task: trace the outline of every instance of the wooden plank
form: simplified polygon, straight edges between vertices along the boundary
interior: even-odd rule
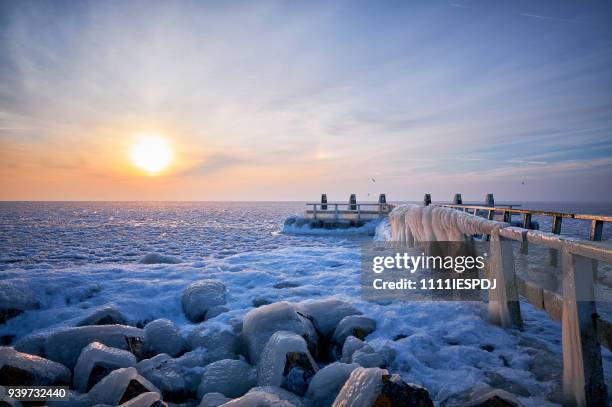
[[[544,309],[544,295],[542,287],[541,287],[534,283],[529,281],[524,282],[525,291],[524,296],[535,308],[540,309]]]
[[[604,222],[612,222],[612,216],[602,215],[597,215],[579,214],[575,214],[574,217],[576,219],[597,220]]]
[[[503,327],[512,327],[521,329],[523,325],[521,315],[516,275],[512,247],[508,242],[504,243],[498,229],[492,230],[490,242],[489,278],[496,279],[496,288],[489,291],[489,301],[488,308],[491,322]]]
[[[562,321],[563,304],[563,300],[560,295],[545,289],[543,289],[543,303],[544,309],[551,319],[558,321]]]
[[[573,255],[569,250],[563,249],[563,305],[562,328],[563,366],[563,382],[564,404],[579,406],[607,406],[607,394],[602,365],[601,350],[597,332],[596,320],[597,316],[594,298],[593,276],[590,261],[582,256]]]

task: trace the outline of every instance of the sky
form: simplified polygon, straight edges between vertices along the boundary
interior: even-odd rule
[[[351,192],[366,201],[385,191],[389,201],[422,199],[424,193],[431,193],[434,200],[450,200],[454,193],[462,193],[465,200],[483,200],[486,193],[494,193],[497,200],[612,201],[612,3],[603,1],[361,1],[145,1],[0,1],[0,200],[316,200],[324,191],[331,200],[346,200]],[[172,160],[164,170],[153,175],[137,167],[129,153],[140,138],[152,136],[164,139],[171,150]]]

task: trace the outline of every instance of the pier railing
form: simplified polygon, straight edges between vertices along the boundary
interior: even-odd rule
[[[440,204],[434,206],[450,208],[464,212],[473,211],[467,216],[484,214],[488,220],[478,223],[480,229],[476,233],[489,236],[490,252],[488,276],[497,280],[497,289],[489,291],[489,313],[492,322],[504,327],[522,329],[523,325],[520,306],[519,294],[538,309],[544,310],[553,320],[561,321],[562,334],[564,406],[593,406],[606,405],[607,394],[602,364],[601,343],[612,351],[612,325],[609,320],[600,317],[596,310],[595,289],[598,261],[612,263],[612,244],[601,242],[602,224],[611,220],[609,216],[582,215],[501,207],[454,204]],[[503,240],[520,242],[522,246],[532,244],[546,247],[561,254],[562,290],[560,295],[537,284],[518,277],[515,268],[514,250],[508,244],[502,244]],[[502,213],[504,220],[509,220],[512,213],[521,213],[525,219],[524,225],[530,225],[532,215],[551,216],[555,218],[587,219],[592,221],[591,241],[577,239],[560,235],[560,221],[553,221],[553,233],[512,226],[508,223],[492,220],[496,212]],[[460,232],[472,236],[476,231],[467,229]]]
[[[493,220],[496,214],[500,214],[504,222],[511,222],[513,214],[521,215],[523,225],[527,228],[531,225],[533,216],[539,216],[550,217],[552,221],[551,233],[555,234],[561,234],[562,219],[574,219],[590,221],[591,225],[589,238],[593,241],[600,241],[603,233],[603,226],[605,222],[612,222],[612,216],[579,214],[549,211],[522,209],[510,206],[506,207],[497,206],[495,207],[465,204],[434,204],[432,205],[452,208],[478,215],[484,214],[488,219]]]
[[[305,213],[306,217],[314,219],[336,219],[334,220],[346,219],[367,220],[385,216],[393,209],[393,205],[386,203],[363,203],[329,202],[322,203],[320,202],[310,202],[306,203],[307,209]]]
[[[605,405],[606,391],[602,362],[600,344],[612,350],[612,326],[609,320],[600,318],[596,309],[595,292],[596,268],[594,273],[593,260],[612,263],[612,248],[609,244],[569,239],[557,234],[516,227],[505,227],[494,230],[491,239],[491,245],[496,245],[501,255],[496,259],[491,259],[490,275],[504,283],[501,287],[501,291],[488,300],[492,320],[503,326],[522,327],[519,301],[507,301],[518,293],[537,308],[542,309],[554,320],[561,321],[563,357],[563,387],[566,404],[580,406]],[[535,283],[516,277],[513,251],[500,247],[500,239],[505,239],[544,246],[559,251],[562,256],[562,296]]]

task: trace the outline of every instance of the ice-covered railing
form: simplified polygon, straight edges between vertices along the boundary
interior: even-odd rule
[[[474,235],[487,236],[490,246],[488,277],[497,279],[497,289],[489,291],[489,311],[492,322],[505,327],[523,328],[518,293],[522,294],[529,302],[546,311],[553,319],[561,320],[563,351],[563,381],[564,397],[567,405],[587,406],[606,405],[607,394],[603,372],[600,343],[612,350],[612,326],[609,321],[599,318],[595,307],[593,261],[612,263],[612,246],[602,242],[583,241],[554,234],[511,226],[507,223],[487,219],[455,209],[435,206],[399,205],[389,215],[392,240],[411,244],[435,241],[461,241],[471,239]],[[501,243],[505,240],[542,245],[560,252],[562,256],[562,297],[536,284],[523,281],[516,276],[513,247]]]

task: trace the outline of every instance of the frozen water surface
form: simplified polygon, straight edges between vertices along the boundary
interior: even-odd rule
[[[31,203],[19,203],[0,203],[0,281],[33,290],[40,304],[40,309],[30,310],[0,325],[0,336],[4,343],[11,343],[32,332],[50,331],[63,326],[73,326],[99,308],[111,306],[118,310],[133,324],[164,318],[175,322],[183,335],[204,324],[229,324],[244,317],[256,300],[296,302],[333,296],[351,303],[366,316],[376,320],[377,328],[365,341],[377,350],[393,348],[397,355],[389,370],[428,388],[437,404],[454,394],[492,383],[517,389],[526,405],[546,405],[550,403],[544,398],[558,378],[546,367],[561,368],[560,325],[525,303],[522,308],[527,328],[523,333],[502,329],[487,323],[486,306],[480,303],[424,302],[381,304],[363,302],[360,296],[360,243],[372,237],[330,234],[312,235],[280,233],[284,219],[303,210],[302,203]],[[217,278],[226,285],[229,311],[200,324],[189,323],[181,310],[181,296],[188,283],[205,278]],[[611,377],[609,352],[604,351],[607,377]],[[379,238],[385,233],[379,228]]]

